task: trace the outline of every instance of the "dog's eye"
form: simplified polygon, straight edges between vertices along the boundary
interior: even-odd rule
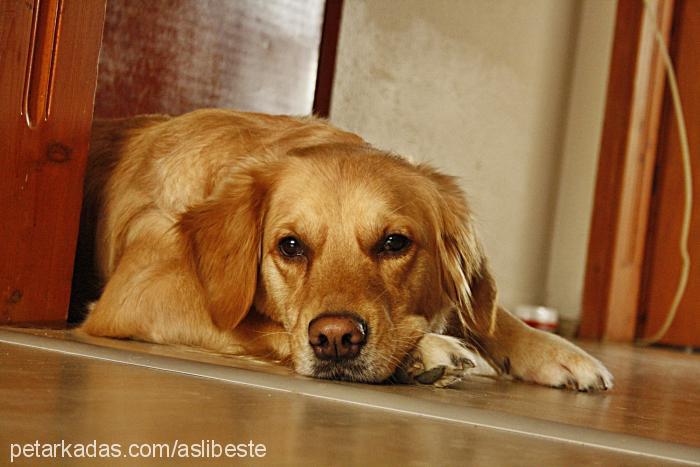
[[[399,234],[391,234],[382,241],[379,246],[379,252],[382,253],[390,253],[388,254],[398,253],[406,249],[411,243],[410,239],[403,235]]]
[[[291,236],[282,238],[279,242],[278,247],[280,252],[285,256],[291,258],[303,255],[304,253],[304,246],[300,240]]]

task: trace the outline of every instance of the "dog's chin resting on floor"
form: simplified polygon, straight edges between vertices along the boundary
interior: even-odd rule
[[[323,120],[214,110],[200,110],[177,117],[154,115],[96,122],[93,128],[81,231],[94,232],[94,256],[103,291],[80,327],[86,334],[199,347],[221,353],[253,355],[283,360],[303,375],[360,382],[409,381],[448,386],[470,374],[493,373],[543,385],[581,390],[610,389],[613,377],[601,363],[577,347],[558,337],[528,327],[498,305],[496,286],[472,222],[469,207],[456,181],[432,168],[370,146],[358,136],[335,128]]]

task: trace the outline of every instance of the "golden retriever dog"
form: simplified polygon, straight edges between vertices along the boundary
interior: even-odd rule
[[[220,110],[201,110],[177,117],[149,116],[95,122],[85,190],[84,223],[94,219],[94,253],[103,288],[81,327],[86,334],[199,347],[217,352],[262,356],[288,362],[301,375],[362,382],[405,381],[447,386],[472,373],[490,371],[519,380],[582,391],[611,388],[613,378],[601,363],[567,341],[529,327],[498,305],[496,286],[472,222],[470,210],[455,179],[373,147],[354,134],[342,131],[319,119],[276,116]]]

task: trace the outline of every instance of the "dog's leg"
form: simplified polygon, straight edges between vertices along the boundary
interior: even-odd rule
[[[85,332],[91,335],[122,338],[131,338],[149,342],[197,346],[220,352],[231,353],[245,353],[245,349],[230,332],[223,331],[215,326],[207,309],[207,300],[194,272],[181,259],[171,254],[172,248],[161,248],[158,241],[137,240],[130,244],[120,259],[100,298],[93,306],[81,328]]]
[[[581,391],[610,389],[613,384],[613,378],[609,371],[599,361],[568,341],[558,336],[531,328],[504,309],[498,307],[494,332],[484,335],[472,336],[475,346],[485,352],[485,356],[501,373],[517,379],[554,387],[575,389]]]

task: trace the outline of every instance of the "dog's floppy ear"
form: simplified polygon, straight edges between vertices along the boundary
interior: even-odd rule
[[[497,306],[497,289],[477,234],[474,229],[470,211],[462,191],[455,178],[444,175],[426,166],[420,167],[426,173],[437,189],[436,216],[436,242],[441,271],[442,286],[445,293],[457,309],[458,319],[464,331],[486,334],[494,329]]]
[[[214,323],[223,330],[232,329],[245,317],[252,305],[256,288],[261,251],[262,226],[267,195],[271,182],[268,174],[272,173],[265,164],[242,167],[224,178],[205,202],[190,209],[182,215],[179,226],[186,240],[186,246],[200,281],[209,298],[209,309]]]

